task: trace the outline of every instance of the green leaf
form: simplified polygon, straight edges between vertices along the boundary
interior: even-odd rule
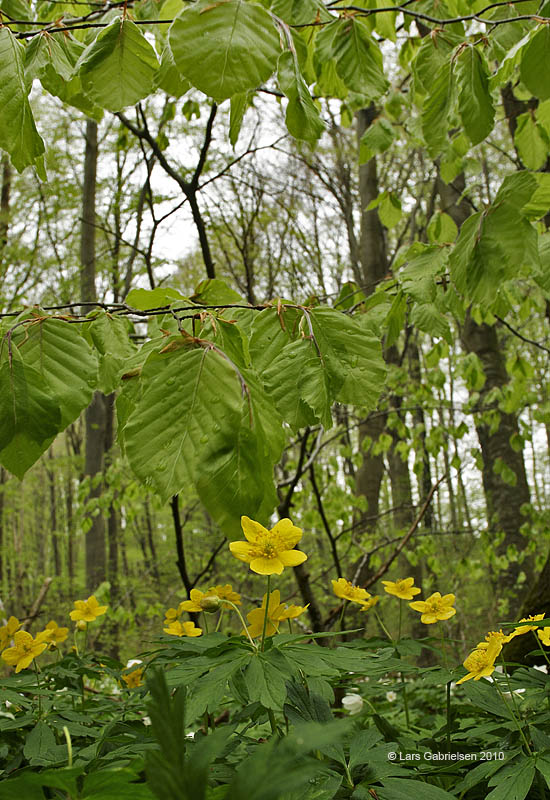
[[[250,95],[247,91],[233,96],[232,97],[230,103],[230,120],[229,137],[231,145],[235,147],[238,139],[244,117],[247,110],[251,106]]]
[[[0,461],[14,474],[21,479],[28,468],[34,463],[61,428],[61,413],[57,399],[51,395],[50,388],[39,371],[32,366],[25,364],[15,352],[11,365],[6,359],[0,368]]]
[[[257,653],[251,660],[244,674],[245,681],[251,702],[258,701],[266,708],[281,710],[286,698],[286,683],[287,675],[270,662],[267,654]]]
[[[550,85],[546,78],[546,71],[540,66],[548,63],[550,56],[550,30],[548,25],[544,23],[530,40],[523,50],[520,69],[521,79],[530,92],[541,100],[545,100],[550,98]]]
[[[152,290],[140,289],[134,289],[129,292],[126,298],[126,304],[131,308],[143,311],[168,307],[178,301],[186,301],[187,299],[176,290],[169,288],[160,287]]]
[[[422,124],[422,132],[427,145],[430,156],[434,157],[438,155],[445,146],[448,139],[448,120],[452,106],[452,71],[450,62],[444,62],[432,82],[430,93],[423,103],[421,118]]]
[[[190,299],[195,303],[202,305],[210,305],[210,306],[245,303],[244,299],[239,293],[232,289],[223,281],[219,279],[205,279],[199,283]]]
[[[477,144],[484,140],[493,129],[495,113],[489,89],[488,71],[486,63],[478,48],[472,45],[467,45],[457,58],[457,73],[459,110],[464,128],[473,145]]]
[[[154,82],[159,66],[155,51],[136,25],[128,19],[119,18],[101,32],[95,41],[88,46],[80,58],[76,68],[80,76],[84,90],[98,105],[111,111],[116,112],[135,104],[149,95],[153,90]]]
[[[166,45],[161,55],[160,67],[155,78],[155,86],[161,89],[171,96],[178,98],[187,93],[191,85],[186,79],[182,78],[178,69],[177,69],[173,55],[169,45]]]
[[[365,163],[375,154],[385,152],[391,145],[395,138],[395,130],[392,124],[385,118],[379,116],[367,129],[360,139],[360,143],[359,164]]]
[[[47,758],[47,753],[56,746],[56,742],[54,734],[50,727],[45,722],[39,721],[33,729],[29,733],[26,738],[23,750],[26,759],[40,764],[49,763],[50,759]]]
[[[20,172],[26,167],[38,163],[45,150],[43,142],[36,129],[32,112],[28,99],[28,88],[24,74],[22,46],[7,27],[0,27],[0,107],[2,111],[0,118],[0,148],[7,151],[15,168]]]
[[[430,334],[435,337],[443,337],[451,346],[453,342],[453,336],[446,316],[440,312],[434,304],[430,303],[415,305],[412,309],[410,319],[411,323],[420,330]]]
[[[127,360],[137,352],[135,346],[129,339],[128,323],[125,319],[101,312],[97,318],[92,321],[89,327],[89,334],[94,345],[99,354],[99,368],[98,389],[105,394],[109,394],[119,387],[121,377],[126,369]]]
[[[417,797],[423,800],[456,800],[456,796],[436,786],[423,781],[418,781],[407,778],[387,778],[383,780],[383,787],[376,787],[376,792],[378,796],[379,800],[410,800],[411,797]]]
[[[259,5],[241,0],[228,0],[221,2],[202,1],[183,11],[170,28],[169,41],[177,67],[191,84],[218,102],[248,90],[256,89],[273,74],[280,51],[279,35],[269,13]]]
[[[334,35],[332,41],[332,49],[338,74],[348,88],[370,99],[377,99],[386,91],[388,84],[383,71],[383,60],[380,50],[370,35],[369,30],[364,22],[356,18],[342,18],[328,26],[334,28]]]
[[[450,243],[454,242],[458,234],[458,229],[453,219],[446,212],[437,211],[432,217],[427,227],[427,232],[428,238],[431,243]]]
[[[529,169],[536,170],[543,166],[548,156],[549,152],[548,139],[543,129],[537,124],[531,111],[517,116],[517,125],[514,137],[514,141],[523,164]]]
[[[407,254],[408,264],[399,271],[399,278],[402,283],[403,290],[418,303],[426,303],[434,300],[436,293],[436,277],[444,271],[447,263],[448,249],[433,245],[429,246],[421,243],[417,243],[409,249]]]
[[[86,341],[77,325],[56,318],[46,318],[19,329],[13,338],[25,363],[40,372],[47,386],[51,397],[55,399],[61,410],[61,429],[66,428],[91,402],[93,392],[97,385],[97,357]]]
[[[288,99],[285,119],[287,128],[294,138],[306,141],[312,144],[316,142],[326,128],[312,99],[307,86],[300,72],[296,56],[288,50],[280,55],[278,63],[278,80],[281,90]]]
[[[486,800],[523,800],[527,797],[535,775],[535,765],[533,759],[529,758],[523,758],[520,763],[505,767],[489,780],[489,786],[497,786],[490,793],[486,795]]]

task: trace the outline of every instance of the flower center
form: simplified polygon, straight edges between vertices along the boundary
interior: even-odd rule
[[[275,558],[277,553],[275,546],[270,542],[266,542],[262,544],[262,556],[265,558]]]

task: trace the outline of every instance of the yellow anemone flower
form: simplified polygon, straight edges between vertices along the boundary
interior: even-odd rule
[[[369,610],[377,604],[379,600],[379,596],[372,596],[364,603],[360,609],[361,612],[365,612]]]
[[[143,677],[143,668],[137,668],[126,674],[122,675],[122,680],[125,682],[128,689],[137,688],[143,684],[142,675]]]
[[[477,644],[476,649],[488,649],[493,643],[496,645],[500,645],[500,647],[511,640],[513,638],[511,634],[509,635],[504,634],[502,630],[497,631],[492,631],[487,634],[484,641]]]
[[[537,629],[537,634],[542,644],[546,646],[550,646],[550,627],[546,627]]]
[[[95,596],[93,595],[86,600],[78,600],[74,602],[75,608],[70,613],[70,618],[75,621],[93,622],[99,616],[105,613],[108,607],[107,605],[103,606],[100,606]]]
[[[336,580],[332,580],[333,592],[339,598],[365,606],[371,595],[364,589],[353,584],[349,581],[342,577]]]
[[[457,681],[457,685],[471,679],[479,680],[492,674],[495,668],[495,661],[502,649],[502,645],[495,637],[491,641],[487,642],[487,648],[477,648],[467,657],[463,663],[464,667],[468,670],[468,674]]]
[[[178,611],[197,612],[205,611],[206,612],[214,612],[218,610],[220,606],[220,600],[218,596],[210,592],[210,590],[205,593],[197,589],[192,589],[190,592],[190,600],[181,602],[178,608]]]
[[[45,629],[42,633],[42,640],[47,642],[55,647],[58,644],[66,640],[68,636],[69,629],[65,627],[59,627],[57,623],[52,619],[45,627]]]
[[[421,589],[414,586],[414,577],[408,577],[410,578],[401,579],[395,582],[389,581],[382,581],[386,592],[391,595],[396,596],[401,599],[408,600],[412,600],[414,596],[420,593]]]
[[[167,628],[163,629],[165,633],[180,637],[184,636],[197,637],[202,634],[202,629],[195,626],[194,622],[190,621],[181,623],[178,619],[170,623]]]
[[[290,606],[288,607],[280,601],[280,594],[279,590],[275,590],[269,594],[269,601],[267,611],[266,636],[270,636],[278,632],[280,621],[287,619],[295,618],[301,614],[307,607]],[[261,607],[253,610],[247,614],[247,619],[251,623],[247,630],[252,639],[261,635],[263,630],[266,607],[267,594],[264,594]]]
[[[522,635],[531,631],[537,630],[538,626],[536,625],[525,625],[521,626],[516,626],[509,636],[513,639],[515,636]],[[535,615],[531,615],[525,618],[520,619],[520,622],[534,622],[542,620],[545,616],[544,613]]]
[[[231,584],[227,584],[223,585],[219,585],[209,588],[207,595],[215,595],[220,598],[221,601],[226,600],[236,605],[241,605],[241,595],[232,589]],[[229,607],[225,604],[222,601],[222,606]]]
[[[165,611],[165,618],[164,622],[167,624],[177,619],[180,612],[181,614],[181,609],[170,608]]]
[[[32,635],[25,631],[17,631],[14,635],[14,646],[5,650],[2,654],[2,659],[11,666],[15,666],[15,672],[17,673],[30,666],[33,660],[47,648],[47,643],[41,638],[43,634],[39,634],[34,639]]]
[[[452,608],[452,605],[455,601],[455,594],[448,594],[442,597],[439,592],[435,592],[425,601],[416,601],[408,604],[412,609],[422,613],[421,622],[425,624],[433,624],[437,622],[449,619],[456,613],[456,609]]]
[[[303,563],[307,558],[306,554],[298,550],[293,549],[302,537],[302,530],[294,525],[289,518],[282,519],[270,530],[246,516],[241,516],[241,524],[247,542],[241,541],[231,542],[229,546],[231,553],[238,559],[250,564],[250,569],[258,574],[264,575],[281,574],[285,567],[293,567]]]
[[[1,627],[0,628],[0,651],[5,649],[11,641],[15,632],[19,629],[20,623],[18,619],[13,616],[10,616],[6,625]]]

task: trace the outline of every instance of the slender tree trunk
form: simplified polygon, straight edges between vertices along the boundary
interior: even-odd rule
[[[54,566],[54,573],[56,577],[60,577],[62,573],[59,543],[59,538],[57,514],[57,506],[56,487],[54,467],[54,460],[52,448],[49,449],[49,466],[47,469],[49,485],[50,503],[50,528]]]
[[[92,302],[96,300],[95,269],[95,211],[97,160],[98,155],[97,140],[98,127],[96,122],[88,120],[86,124],[85,149],[80,258],[81,264],[81,298],[83,302]],[[102,474],[104,463],[104,447],[106,418],[104,399],[100,392],[96,392],[85,414],[85,475],[89,477],[91,483],[88,501],[101,494],[101,481],[95,477]],[[91,526],[86,535],[86,583],[87,589],[91,594],[106,577],[105,526],[103,515],[100,513],[90,517]]]
[[[4,534],[5,528],[5,495],[6,473],[5,469],[0,465],[0,595],[3,596],[5,570],[4,561],[4,548],[5,538]]]
[[[483,458],[482,479],[487,507],[489,525],[504,535],[496,554],[506,556],[511,546],[520,556],[525,546],[525,539],[519,531],[526,520],[521,511],[522,506],[531,502],[522,449],[516,450],[512,447],[511,440],[520,441],[517,415],[504,413],[498,410],[496,402],[489,399],[494,389],[502,389],[508,382],[504,355],[498,338],[496,326],[475,323],[468,310],[461,334],[461,341],[466,352],[475,354],[480,360],[486,380],[479,394],[474,420]],[[461,197],[465,187],[464,175],[460,174],[450,186],[438,179],[438,190],[444,210],[451,216],[459,228],[470,213],[470,207]],[[521,600],[525,595],[526,589],[518,589],[517,581],[521,570],[527,574],[526,588],[529,584],[532,567],[530,560],[520,563],[516,559],[508,561],[507,567],[498,575],[498,583],[504,585],[511,597],[518,596]],[[503,464],[516,476],[514,486],[502,480],[499,467]],[[500,421],[496,430],[485,421],[487,410],[499,414]]]

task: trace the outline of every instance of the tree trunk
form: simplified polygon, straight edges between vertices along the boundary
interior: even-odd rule
[[[97,123],[87,119],[85,139],[86,143],[85,150],[80,256],[81,266],[81,300],[88,303],[96,301],[95,268],[95,211],[97,156]],[[85,475],[89,477],[91,483],[88,501],[101,495],[101,482],[95,478],[103,473],[106,416],[103,396],[99,392],[95,392],[91,403],[85,414]],[[86,584],[88,592],[92,593],[106,577],[105,526],[103,515],[99,513],[90,518],[91,527],[86,534]],[[87,313],[88,307],[84,306],[83,310]]]
[[[475,354],[480,360],[486,380],[480,392],[474,420],[483,458],[482,479],[488,514],[489,526],[504,534],[496,554],[506,556],[508,548],[512,547],[520,555],[525,547],[525,540],[519,530],[526,520],[521,511],[522,506],[530,501],[522,448],[518,451],[512,447],[511,440],[520,441],[517,415],[499,412],[500,422],[496,431],[483,419],[483,413],[496,408],[498,404],[487,399],[493,389],[501,389],[509,382],[505,366],[505,357],[500,345],[496,327],[474,322],[468,310],[461,334],[462,343],[466,352]],[[452,217],[459,228],[470,214],[471,208],[461,197],[465,187],[464,175],[460,174],[450,186],[438,178],[438,189],[444,210]],[[509,596],[519,596],[520,601],[525,595],[526,589],[517,589],[518,574],[523,570],[529,579],[532,567],[530,562],[519,563],[514,557],[497,577],[498,583],[502,583],[509,592]],[[504,482],[498,473],[501,463],[513,470],[516,481],[514,486]]]

